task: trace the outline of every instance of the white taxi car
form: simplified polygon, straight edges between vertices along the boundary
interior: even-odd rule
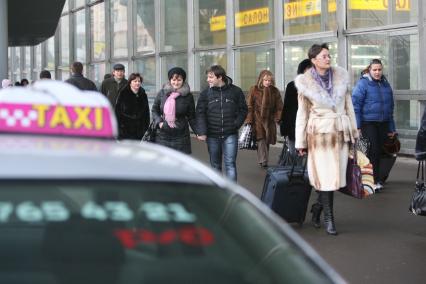
[[[172,150],[151,143],[116,142],[116,122],[108,102],[101,94],[80,91],[65,83],[41,80],[29,88],[13,88],[0,91],[0,283],[39,283],[45,284],[68,283],[223,283],[341,283],[345,282],[331,267],[286,224],[249,192],[230,181],[226,180],[198,161]]]

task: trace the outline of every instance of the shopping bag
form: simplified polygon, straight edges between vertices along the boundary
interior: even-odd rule
[[[363,191],[363,198],[364,198],[371,195],[375,193],[376,186],[374,182],[373,166],[370,162],[370,161],[364,153],[359,150],[357,150],[357,163],[361,170],[362,179]]]
[[[251,124],[247,124],[243,126],[243,127],[238,140],[238,148],[241,149],[252,150],[256,150],[257,148],[256,138]]]

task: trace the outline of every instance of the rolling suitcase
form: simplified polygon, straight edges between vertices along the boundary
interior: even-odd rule
[[[396,154],[383,154],[380,160],[380,164],[379,175],[381,181],[385,182],[389,176],[390,173],[395,163],[397,156]]]
[[[303,166],[296,165],[297,164],[294,160],[292,165],[280,167],[272,167],[268,169],[261,197],[261,200],[285,220],[290,223],[296,222],[302,225],[305,219],[309,199],[311,191],[311,187],[306,170],[306,161]]]

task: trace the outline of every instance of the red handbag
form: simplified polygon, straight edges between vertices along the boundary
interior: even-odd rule
[[[353,158],[349,157],[347,166],[346,175],[346,183],[347,183],[346,187],[339,189],[339,191],[343,193],[354,197],[360,199],[364,197],[363,187],[362,180],[362,175],[361,170],[358,164],[357,163],[357,152],[355,148]]]

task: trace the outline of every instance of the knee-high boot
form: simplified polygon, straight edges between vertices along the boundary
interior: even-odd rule
[[[314,227],[316,228],[320,228],[320,216],[323,209],[320,198],[320,193],[321,192],[317,191],[318,195],[317,202],[313,204],[311,208],[312,218],[312,222]]]
[[[337,235],[338,234],[336,230],[334,222],[333,207],[333,201],[334,193],[333,191],[327,192],[323,191],[325,192],[320,192],[320,196],[321,204],[323,205],[324,213],[324,223],[327,234],[333,235]]]

